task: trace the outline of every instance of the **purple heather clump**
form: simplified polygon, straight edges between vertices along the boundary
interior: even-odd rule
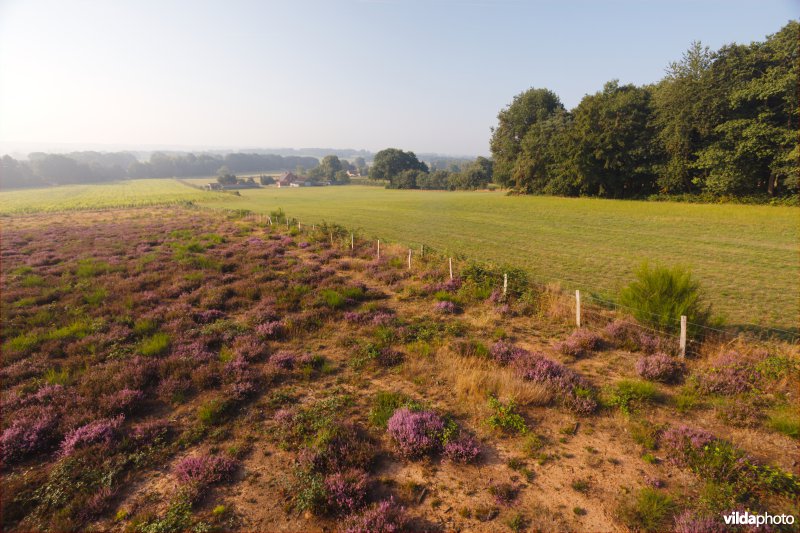
[[[284,237],[279,241],[281,246],[286,247],[290,246],[294,242],[292,238],[287,236],[285,237]]]
[[[667,383],[676,382],[681,376],[685,367],[680,361],[664,353],[657,353],[650,355],[645,355],[637,360],[635,367],[637,374],[645,379]]]
[[[216,309],[209,309],[201,311],[195,313],[194,319],[199,323],[210,323],[223,318],[225,314],[221,311]]]
[[[383,310],[374,313],[371,318],[370,323],[373,325],[387,325],[391,323],[394,319],[394,315],[390,312]]]
[[[258,335],[265,339],[277,339],[284,333],[284,322],[277,320],[272,320],[256,326],[255,330]]]
[[[54,412],[47,410],[37,411],[36,416],[29,418],[18,418],[0,434],[0,462],[7,464],[11,461],[22,458],[43,449],[52,443],[58,420]]]
[[[662,350],[663,341],[659,336],[652,334],[641,332],[638,337],[638,344],[641,351],[648,354],[652,354]]]
[[[731,395],[749,391],[760,381],[761,375],[752,362],[745,360],[735,352],[730,352],[719,357],[711,368],[702,373],[699,377],[700,386],[706,392],[727,395]]]
[[[170,428],[169,422],[165,420],[151,420],[136,424],[132,427],[131,434],[132,438],[137,442],[147,445],[151,444],[158,439],[166,437],[168,435]]]
[[[644,478],[645,483],[649,486],[656,489],[663,488],[667,485],[662,479],[645,475]]]
[[[674,529],[675,533],[717,533],[726,530],[714,518],[707,516],[699,516],[693,511],[688,509],[675,516],[674,525]]]
[[[268,354],[267,345],[253,336],[244,336],[236,339],[234,343],[233,350],[236,355],[248,361],[255,361],[262,360]]]
[[[588,355],[593,351],[602,347],[602,337],[598,334],[585,328],[581,328],[572,333],[569,338],[555,345],[556,350],[566,355],[570,355],[574,357],[583,357]]]
[[[289,408],[281,408],[275,412],[273,418],[278,425],[287,426],[292,424],[295,418],[295,411]]]
[[[491,293],[488,299],[490,303],[495,304],[495,305],[504,303],[508,298],[504,295],[503,295],[502,291],[498,289],[494,289]]]
[[[257,377],[255,372],[247,361],[243,357],[239,356],[225,364],[224,372],[224,380],[226,384],[225,391],[227,396],[234,401],[241,401],[255,392]]]
[[[187,485],[193,485],[201,487],[213,484],[230,478],[237,467],[237,462],[226,457],[207,455],[202,455],[186,457],[178,462],[173,469],[175,476],[180,484]]]
[[[399,452],[406,457],[419,457],[439,451],[441,447],[441,438],[445,425],[441,417],[432,411],[424,411],[414,412],[406,408],[399,408],[387,422],[387,431],[395,443]]]
[[[365,313],[354,311],[345,312],[343,317],[345,321],[355,324],[361,324],[365,323],[369,315]]]
[[[302,249],[308,248],[309,247],[309,243],[305,241],[301,241],[303,242],[298,243],[298,247]]]
[[[588,382],[575,372],[562,364],[552,360],[539,353],[534,353],[516,360],[514,365],[517,373],[524,379],[545,385],[556,394],[559,401],[567,408],[579,414],[590,414],[595,411],[598,405],[592,388]]]
[[[269,362],[274,366],[281,369],[286,370],[292,370],[295,365],[296,356],[293,352],[282,350],[277,352],[270,357]]]
[[[472,436],[462,431],[456,438],[448,439],[444,446],[444,454],[451,462],[467,464],[474,462],[479,456],[481,452],[480,446],[477,440]]]
[[[527,357],[529,353],[522,348],[516,346],[509,341],[503,340],[499,340],[490,347],[490,356],[502,365],[508,365],[519,359]]]
[[[352,515],[345,521],[343,529],[348,533],[373,533],[377,532],[386,533],[393,533],[405,530],[408,521],[404,508],[397,505],[393,498],[382,501],[374,505],[359,515]]]
[[[366,499],[368,482],[368,476],[363,470],[357,469],[351,469],[344,472],[336,472],[326,477],[325,482],[325,487],[327,495],[328,507],[336,513],[347,514],[354,512],[363,507]]]
[[[661,439],[661,444],[673,463],[679,466],[687,466],[687,460],[692,456],[703,451],[704,448],[715,441],[716,439],[711,433],[702,429],[694,428],[683,425],[670,428],[663,432]]]
[[[120,415],[116,417],[97,420],[84,425],[69,432],[61,444],[60,454],[63,456],[69,456],[78,448],[87,445],[101,443],[107,446],[116,438],[118,431],[124,420],[124,415]]]
[[[434,310],[440,313],[445,314],[457,314],[460,310],[459,306],[453,302],[449,301],[438,301],[434,306]]]
[[[99,401],[99,404],[102,412],[110,415],[119,414],[131,414],[137,406],[144,398],[144,394],[139,390],[124,388],[114,393],[102,396]]]

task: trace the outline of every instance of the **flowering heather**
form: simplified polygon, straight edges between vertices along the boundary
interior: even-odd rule
[[[523,379],[544,385],[554,392],[562,405],[579,414],[589,414],[595,411],[598,405],[593,388],[585,379],[569,368],[538,353],[534,353],[518,358],[514,363],[515,370]]]
[[[688,509],[675,516],[674,523],[674,529],[675,533],[720,533],[726,529],[721,525],[713,518],[708,516],[699,516],[693,511]]]
[[[638,346],[641,351],[648,354],[652,354],[664,349],[663,347],[665,343],[661,337],[649,333],[641,332],[638,336]]]
[[[267,344],[252,336],[243,336],[238,338],[234,341],[233,350],[237,356],[249,362],[259,361],[266,357],[268,353]]]
[[[712,434],[704,430],[683,425],[670,428],[663,432],[661,439],[661,444],[673,463],[683,467],[688,465],[689,457],[697,453],[701,453],[704,448],[716,440]]]
[[[60,452],[62,456],[70,456],[77,448],[92,444],[101,443],[107,446],[116,438],[118,431],[124,420],[124,415],[120,415],[114,418],[100,419],[77,428],[68,433],[62,442],[60,448]]]
[[[407,408],[399,408],[387,422],[387,431],[395,443],[399,452],[406,457],[420,457],[427,454],[431,454],[439,451],[441,447],[441,436],[445,426],[443,420],[436,413],[429,411],[413,412]]]
[[[196,312],[194,316],[195,321],[202,324],[207,324],[223,318],[226,314],[221,311],[216,309],[209,309]]]
[[[527,356],[530,353],[508,341],[504,340],[499,340],[490,347],[490,356],[503,366],[508,365],[519,359]]]
[[[444,454],[451,462],[467,464],[474,462],[479,456],[481,452],[480,446],[477,440],[463,431],[455,438],[448,439],[444,446]]]
[[[149,445],[158,439],[166,437],[170,430],[170,424],[165,420],[151,420],[135,424],[132,428],[130,434],[135,441]]]
[[[285,370],[291,370],[294,368],[296,360],[296,356],[293,352],[282,350],[271,355],[269,361],[272,365],[278,368]]]
[[[0,461],[5,465],[11,462],[42,450],[52,443],[58,420],[54,413],[49,411],[42,411],[34,418],[24,418],[16,419],[0,436]]]
[[[258,335],[265,339],[279,339],[284,332],[284,322],[277,320],[271,320],[256,326],[255,330]]]
[[[649,380],[667,383],[671,383],[679,380],[684,370],[684,365],[678,360],[664,353],[658,353],[651,355],[646,355],[639,358],[635,364],[635,368],[638,375]]]
[[[511,504],[517,497],[519,493],[519,488],[509,483],[497,483],[499,484],[494,484],[489,487],[489,492],[494,496],[496,504],[507,506]]]
[[[304,241],[298,243],[298,247],[302,249],[305,249],[309,247],[309,243]]]
[[[497,305],[505,303],[507,300],[507,296],[503,295],[502,291],[498,289],[494,289],[491,293],[488,299],[490,303]]]
[[[449,301],[438,301],[434,306],[434,311],[444,314],[457,314],[460,310],[459,306],[453,302]]]
[[[588,355],[593,351],[602,347],[602,338],[599,334],[584,328],[580,328],[574,332],[565,340],[556,344],[554,349],[566,355],[570,355],[574,357],[583,357]]]
[[[752,362],[745,360],[735,352],[730,352],[718,358],[714,365],[698,376],[701,388],[706,392],[727,395],[731,395],[751,391],[761,379],[761,374]]]
[[[187,395],[191,392],[193,383],[190,378],[183,376],[170,376],[160,382],[156,390],[158,397],[163,401],[169,403],[182,403]]]
[[[368,476],[363,470],[355,469],[351,469],[344,472],[336,472],[326,477],[325,482],[325,487],[327,495],[328,506],[334,513],[348,514],[354,512],[363,507],[366,499],[368,483]]]
[[[233,460],[222,456],[202,455],[186,457],[178,462],[173,469],[175,476],[180,484],[187,485],[194,485],[200,487],[206,486],[229,479],[237,467],[237,463]]]
[[[124,414],[128,414],[132,413],[143,399],[144,395],[141,391],[125,388],[114,393],[101,397],[99,401],[100,410],[107,415]]]
[[[292,424],[294,422],[295,414],[294,410],[287,408],[281,408],[274,413],[273,420],[280,425],[284,426]]]
[[[348,533],[373,533],[377,532],[386,533],[393,533],[405,530],[408,522],[404,508],[397,505],[393,498],[382,501],[374,505],[359,515],[354,515],[348,518],[344,523],[343,529]]]

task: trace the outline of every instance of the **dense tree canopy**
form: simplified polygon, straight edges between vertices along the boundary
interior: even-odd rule
[[[374,158],[373,163],[369,169],[369,178],[376,180],[385,180],[389,182],[391,186],[394,186],[398,177],[402,172],[407,170],[427,172],[429,168],[423,162],[419,161],[414,153],[410,151],[406,152],[402,150],[393,148],[388,148],[378,152]],[[405,177],[403,183],[408,183],[408,177]],[[398,188],[416,188],[416,186],[411,187],[395,187]]]
[[[694,42],[681,60],[669,65],[666,77],[654,85],[641,87],[610,82],[599,92],[586,96],[571,112],[564,109],[556,95],[547,89],[531,89],[515,96],[510,105],[500,111],[490,142],[494,160],[494,182],[521,192],[612,197],[643,197],[655,192],[671,194],[694,193],[718,195],[797,194],[800,171],[800,150],[798,146],[798,42],[800,23],[793,21],[764,41],[747,45],[729,44],[714,52]]]

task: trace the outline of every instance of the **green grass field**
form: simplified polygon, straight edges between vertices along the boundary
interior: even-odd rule
[[[107,184],[73,185],[41,189],[25,189],[0,192],[0,215],[114,207],[135,207],[157,205],[168,205],[191,201],[200,201],[214,199],[223,200],[229,194],[202,191],[191,188],[175,180],[156,180],[140,179]],[[204,183],[210,181],[205,178]]]
[[[686,204],[545,197],[508,197],[499,192],[396,191],[364,186],[242,190],[240,196],[199,191],[169,180],[140,180],[122,184],[0,192],[0,213],[115,205],[116,194],[124,195],[116,202],[126,205],[147,205],[190,200],[212,208],[246,209],[263,213],[280,208],[306,224],[330,220],[378,237],[418,248],[421,244],[471,258],[526,267],[538,281],[560,281],[566,287],[613,297],[642,261],[689,265],[700,280],[716,310],[730,324],[752,323],[797,331],[799,313],[800,261],[798,254],[800,210],[790,207]]]

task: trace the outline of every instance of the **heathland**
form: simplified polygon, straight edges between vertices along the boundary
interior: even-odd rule
[[[376,187],[358,186],[241,190],[241,196],[196,190],[171,180],[138,180],[116,183],[0,192],[0,214],[111,206],[190,202],[219,209],[243,209],[265,214],[280,208],[303,224],[337,222],[365,236],[391,241],[418,249],[422,245],[461,257],[523,267],[539,282],[559,282],[564,288],[579,289],[604,299],[614,299],[619,288],[631,280],[632,272],[643,262],[688,265],[702,285],[715,311],[730,325],[755,324],[796,331],[799,313],[800,263],[797,246],[800,239],[800,211],[794,207],[692,204],[530,196],[506,196],[501,192],[392,191]]]
[[[800,361],[796,344],[711,334],[695,341],[687,358],[678,357],[674,337],[653,332],[622,312],[586,305],[581,329],[575,327],[572,295],[531,282],[517,271],[505,295],[496,270],[459,260],[451,275],[442,254],[414,255],[409,269],[405,245],[385,245],[379,258],[373,240],[356,239],[351,249],[348,229],[331,225],[288,227],[240,212],[165,206],[18,215],[2,219],[2,430],[0,448],[3,531],[182,531],[189,530],[296,531],[501,530],[588,531],[715,531],[723,528],[722,516],[735,510],[797,515],[798,397]]]

